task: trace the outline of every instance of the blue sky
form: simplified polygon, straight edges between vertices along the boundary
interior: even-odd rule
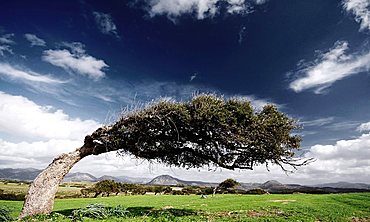
[[[255,171],[231,171],[216,169],[210,173],[207,169],[187,170],[134,160],[129,157],[118,158],[112,153],[96,157],[87,157],[72,170],[88,172],[98,176],[106,174],[150,177],[165,173],[186,179],[216,181],[231,177],[244,181],[262,182],[269,179],[276,179],[280,181],[310,184],[320,182],[346,181],[370,183],[370,116],[369,91],[370,46],[369,42],[370,26],[370,2],[366,0],[314,0],[308,1],[280,0],[170,0],[92,1],[45,1],[1,1],[0,9],[0,167],[45,167],[55,155],[72,150],[82,144],[84,136],[103,124],[109,124],[125,109],[139,106],[162,97],[178,100],[188,100],[194,93],[209,92],[229,97],[236,96],[250,99],[257,110],[267,103],[274,103],[284,112],[301,122],[303,129],[297,132],[303,137],[302,149],[304,157],[314,157],[317,161],[287,176],[277,167],[272,166],[269,172],[263,167],[257,167]]]

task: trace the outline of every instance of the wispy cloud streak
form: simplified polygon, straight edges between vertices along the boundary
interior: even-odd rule
[[[334,83],[351,75],[363,72],[369,71],[370,65],[370,52],[351,54],[346,53],[349,49],[347,41],[341,41],[336,43],[332,49],[325,53],[321,53],[317,59],[312,62],[303,62],[298,65],[298,69],[294,72],[296,79],[290,83],[289,87],[296,92],[300,92],[309,89],[314,89],[314,92],[318,94],[322,93],[324,89],[328,88]]]
[[[42,39],[33,34],[28,33],[23,36],[31,43],[31,46],[46,46],[46,42]]]

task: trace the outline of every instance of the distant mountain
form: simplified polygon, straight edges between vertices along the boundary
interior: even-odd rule
[[[137,177],[121,176],[120,176],[115,177],[118,178],[121,182],[128,183],[145,184],[149,182],[150,180],[151,182],[151,178]]]
[[[4,169],[0,169],[0,179],[17,180],[29,181],[34,180],[35,177],[42,171],[37,169],[31,168],[16,169],[10,168],[2,168]]]
[[[266,182],[261,185],[261,188],[268,189],[273,189],[284,187],[284,188],[287,187],[283,184],[275,180],[270,180]]]
[[[370,189],[370,184],[358,183],[340,182],[336,182],[338,183],[328,183],[315,185],[312,187],[329,187],[334,188],[351,189]]]
[[[162,175],[156,177],[146,184],[153,185],[179,185],[196,186],[213,187],[218,185],[218,183],[213,183],[198,181],[187,181],[176,178],[169,175]]]
[[[63,181],[66,182],[95,182],[103,180],[113,180],[117,182],[130,183],[137,183],[144,184],[151,180],[148,178],[139,178],[123,176],[114,177],[109,175],[105,175],[101,177],[97,178],[91,174],[78,172],[76,173],[70,173],[66,175]],[[41,170],[32,168],[17,169],[9,168],[0,168],[0,179],[14,180],[27,181],[31,181],[35,179],[37,175],[41,172]]]
[[[96,182],[97,180],[97,178],[92,175],[87,173],[82,173],[78,172],[76,173],[70,173],[66,175],[63,181],[66,182]]]
[[[104,175],[96,179],[96,181],[111,180],[118,182],[124,182],[119,179],[119,178],[107,175]]]
[[[148,184],[153,185],[185,185],[184,181],[181,180],[173,177],[169,175],[160,175],[162,176],[158,176],[152,179]]]

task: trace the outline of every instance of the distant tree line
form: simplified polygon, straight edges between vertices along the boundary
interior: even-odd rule
[[[117,195],[121,193],[125,195],[143,195],[149,193],[151,193],[155,195],[159,194],[180,195],[187,195],[194,194],[199,195],[204,194],[208,195],[213,193],[213,188],[209,187],[205,187],[189,186],[190,187],[178,186],[182,189],[173,189],[169,186],[157,185],[132,184],[116,182],[112,180],[104,180],[99,182],[98,182],[91,187],[87,188],[81,189],[81,194],[85,197],[97,197],[100,195],[104,196]]]
[[[91,187],[87,188],[81,189],[82,196],[87,197],[92,197],[97,198],[99,195],[104,196],[117,195],[121,193],[125,195],[143,195],[149,193],[156,195],[158,194],[179,195],[213,195],[217,193],[224,194],[263,194],[268,193],[261,189],[257,189],[249,191],[246,191],[238,187],[241,184],[233,179],[227,179],[219,184],[217,187],[210,187],[188,186],[183,185],[175,186],[179,189],[174,189],[170,186],[158,185],[154,185],[132,184],[116,182],[112,180],[105,180],[98,182]]]

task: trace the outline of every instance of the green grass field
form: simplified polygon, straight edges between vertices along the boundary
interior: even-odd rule
[[[312,195],[304,194],[278,195],[218,195],[204,199],[194,195],[186,196],[165,195],[159,196],[152,196],[148,195],[138,196],[120,196],[80,199],[57,199],[55,203],[54,211],[69,216],[74,209],[85,207],[89,204],[94,203],[102,203],[107,206],[112,207],[120,205],[126,208],[127,214],[122,217],[115,217],[107,218],[101,221],[314,221],[331,221],[335,222],[346,221],[356,221],[354,222],[370,221],[370,193],[355,193],[349,194]],[[9,207],[14,211],[12,216],[16,217],[21,209],[22,205],[21,201],[0,201],[0,205]],[[68,221],[68,219],[60,217],[55,221]],[[85,220],[86,221],[97,221],[92,219]]]
[[[80,189],[81,191],[81,186],[83,186],[87,187],[91,186],[91,183],[83,183],[79,182],[77,183],[64,183],[60,186],[56,195],[58,197],[73,197],[81,194]],[[5,194],[6,193],[22,194],[24,195],[28,192],[29,184],[10,182],[8,183],[0,182],[0,190],[3,190]]]

